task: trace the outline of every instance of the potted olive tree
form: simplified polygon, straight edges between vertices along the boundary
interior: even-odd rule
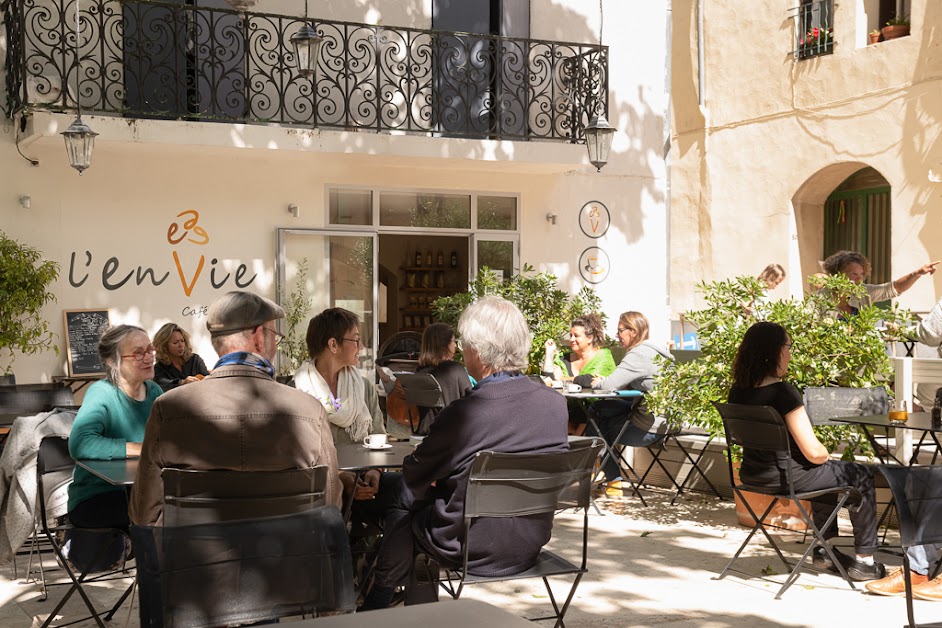
[[[887,343],[902,339],[914,320],[909,312],[894,305],[887,309],[870,306],[860,308],[859,313],[847,321],[832,316],[840,301],[863,294],[864,288],[841,276],[812,278],[813,291],[801,299],[766,301],[765,286],[752,276],[698,285],[708,303],[706,308],[686,315],[698,328],[701,357],[690,362],[665,363],[647,400],[652,410],[667,417],[671,423],[700,427],[713,436],[723,437],[722,422],[712,403],[726,400],[732,381],[731,371],[735,354],[747,329],[756,321],[767,320],[784,325],[792,341],[791,361],[785,379],[801,390],[809,386],[867,387],[885,385],[892,374],[892,361],[886,352]],[[855,427],[815,427],[819,440],[832,451],[843,445],[843,457],[848,460],[858,453],[872,454],[868,441]]]
[[[0,375],[11,377],[16,354],[32,355],[52,348],[58,356],[59,350],[55,343],[56,336],[49,328],[49,324],[43,316],[42,311],[45,305],[55,300],[55,296],[48,288],[58,278],[59,267],[56,262],[43,259],[41,252],[34,248],[10,238],[0,230],[0,292],[3,296],[0,300]]]
[[[279,296],[280,303],[285,311],[285,336],[278,348],[280,359],[277,380],[283,383],[289,382],[297,370],[308,357],[306,338],[308,315],[312,308],[313,302],[306,290],[306,284],[308,269],[308,261],[306,257],[298,262],[293,288],[289,292],[286,286],[282,286]]]

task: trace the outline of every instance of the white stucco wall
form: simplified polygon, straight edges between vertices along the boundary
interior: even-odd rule
[[[170,319],[192,332],[198,352],[209,362],[215,359],[199,312],[225,291],[236,288],[234,278],[221,279],[245,264],[244,280],[256,276],[247,289],[274,298],[275,230],[279,227],[325,227],[325,188],[330,185],[502,192],[520,194],[520,261],[559,275],[561,288],[576,292],[584,283],[578,272],[579,255],[589,246],[601,246],[611,259],[611,274],[597,287],[613,330],[618,313],[630,309],[645,312],[652,322],[652,338],[668,341],[665,181],[662,157],[664,95],[665,7],[658,1],[642,8],[657,26],[638,37],[605,36],[611,48],[610,121],[619,129],[610,162],[600,174],[588,164],[583,145],[537,142],[500,142],[203,123],[120,119],[86,115],[86,121],[100,133],[92,167],[80,178],[68,165],[60,133],[72,117],[42,114],[32,116],[22,150],[41,164],[35,168],[16,153],[12,121],[0,124],[0,230],[37,248],[61,265],[61,277],[53,289],[59,299],[45,313],[61,339],[63,309],[109,307],[114,321],[139,324],[152,333]],[[532,36],[588,43],[597,41],[598,4],[590,0],[533,1],[531,13]],[[311,3],[311,14],[340,19],[428,27],[430,1],[407,3]],[[49,354],[16,358],[17,381],[43,381],[65,372],[65,358]],[[611,229],[599,241],[586,237],[577,225],[579,208],[592,199],[604,203],[611,213]],[[169,244],[166,232],[181,212],[195,210],[209,242]],[[103,286],[102,267],[114,256],[119,267],[108,280],[113,284],[141,267],[167,279],[155,287],[147,276],[140,286],[134,276],[117,290]],[[612,0],[605,0],[606,24],[625,23],[627,7]],[[188,296],[185,291],[202,256],[204,265]],[[287,213],[290,202],[301,206],[299,219]],[[18,197],[31,196],[31,209],[20,208]],[[555,226],[544,219],[547,212],[559,215]],[[183,278],[175,267],[174,251],[180,259]],[[75,252],[75,262],[70,283],[70,262]]]
[[[674,0],[673,103],[671,198],[672,269],[672,311],[677,312],[702,306],[695,283],[757,273],[769,262],[783,263],[789,276],[773,297],[800,296],[822,253],[822,211],[824,200],[851,172],[868,165],[878,170],[891,185],[891,274],[895,279],[942,255],[942,224],[933,218],[942,208],[942,189],[928,180],[929,167],[942,160],[942,99],[942,56],[937,25],[942,17],[942,4],[925,0],[912,0],[912,35],[867,46],[859,40],[861,24],[875,26],[877,2],[835,3],[834,20],[834,53],[796,62],[791,52],[796,42],[792,12],[778,0],[758,0],[746,7],[717,0],[704,0],[704,83],[698,81],[696,0]],[[898,301],[916,311],[927,311],[942,293],[942,276],[922,279]],[[740,28],[746,11],[751,15],[749,28]],[[845,173],[837,166],[849,163],[858,164]],[[705,105],[698,107],[697,96],[702,90]]]

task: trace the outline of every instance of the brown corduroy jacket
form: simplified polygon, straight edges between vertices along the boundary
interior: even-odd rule
[[[242,365],[221,366],[202,381],[181,386],[161,396],[154,405],[147,423],[138,473],[131,497],[130,516],[132,522],[141,525],[153,525],[159,522],[163,511],[164,489],[161,473],[164,468],[177,468],[207,470],[271,471],[328,465],[327,504],[340,505],[342,494],[337,471],[337,455],[323,406],[309,394],[278,383],[256,368]]]

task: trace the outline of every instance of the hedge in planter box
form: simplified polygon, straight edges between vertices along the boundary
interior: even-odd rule
[[[813,290],[802,299],[765,300],[765,286],[752,276],[698,285],[709,307],[686,315],[697,327],[702,356],[690,363],[665,363],[647,400],[653,411],[663,415],[674,425],[683,424],[703,428],[712,435],[723,436],[722,421],[712,405],[714,401],[726,401],[732,381],[732,363],[745,331],[756,321],[767,320],[784,325],[792,341],[791,361],[784,379],[801,390],[809,386],[865,387],[886,385],[892,374],[892,361],[886,350],[887,344],[908,337],[906,330],[914,323],[911,313],[894,305],[886,309],[870,306],[860,308],[858,315],[844,320],[835,318],[838,303],[848,298],[863,296],[865,289],[842,276],[810,277]],[[869,443],[854,426],[815,427],[818,438],[832,451],[842,442],[847,444],[843,456],[848,460],[856,453],[872,454]]]

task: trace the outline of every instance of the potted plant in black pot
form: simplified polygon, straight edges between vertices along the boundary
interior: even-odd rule
[[[36,249],[8,237],[4,232],[0,230],[0,292],[3,296],[0,300],[0,376],[12,378],[13,364],[17,354],[32,355],[52,348],[58,356],[59,350],[55,342],[56,336],[49,328],[49,324],[43,316],[42,311],[45,305],[55,300],[55,296],[48,288],[58,278],[59,267],[56,262],[43,259],[42,253]]]

